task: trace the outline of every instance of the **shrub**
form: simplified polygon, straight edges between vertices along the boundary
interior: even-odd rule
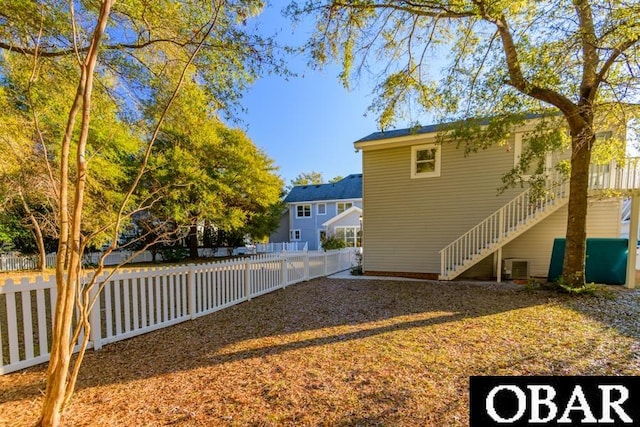
[[[161,255],[163,262],[177,262],[182,261],[188,258],[189,254],[189,249],[182,247],[175,246],[177,247],[165,247],[160,250]]]
[[[342,239],[334,235],[335,236],[329,236],[323,239],[322,242],[322,246],[325,251],[330,250],[346,248],[346,244],[345,240]]]

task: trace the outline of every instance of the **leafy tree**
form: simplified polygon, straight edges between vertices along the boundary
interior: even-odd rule
[[[280,224],[280,220],[285,209],[285,205],[282,201],[282,193],[279,200],[267,206],[264,206],[257,210],[247,223],[243,229],[244,234],[250,236],[254,241],[261,242],[267,241],[270,234],[277,230]]]
[[[306,173],[300,173],[296,178],[291,180],[291,186],[306,185],[313,185],[325,183],[323,178],[322,173],[313,171]]]
[[[221,230],[241,230],[259,215],[268,211],[269,207],[278,201],[282,184],[281,179],[273,173],[275,169],[271,160],[262,152],[255,147],[242,131],[227,128],[220,123],[212,120],[195,127],[190,126],[181,130],[168,127],[159,140],[160,153],[153,159],[150,177],[153,181],[151,191],[162,191],[166,192],[154,210],[160,218],[171,219],[180,226],[189,228],[188,239],[191,257],[196,259],[198,246],[197,225],[204,220],[209,221]]]
[[[57,146],[58,139],[64,132],[65,121],[63,112],[65,101],[73,96],[75,90],[68,76],[74,72],[67,58],[41,59],[36,74],[32,71],[32,62],[21,56],[6,56],[0,67],[5,79],[5,88],[0,94],[3,107],[0,115],[9,130],[0,141],[0,146],[5,150],[4,165],[0,173],[6,186],[5,196],[8,206],[14,206],[23,216],[34,236],[40,255],[40,262],[44,268],[45,250],[44,240],[58,239],[59,230],[55,223],[58,214],[57,189],[53,172],[60,162],[60,152]],[[130,131],[128,124],[118,119],[118,108],[102,85],[96,89],[93,105],[94,117],[88,133],[90,144],[88,155],[91,159],[84,204],[86,218],[83,222],[82,233],[85,240],[92,240],[94,246],[101,246],[109,238],[103,227],[114,219],[131,174],[131,162],[140,148],[141,140]],[[53,94],[50,87],[57,87]]]
[[[340,181],[345,177],[342,176],[337,176],[329,180],[329,183],[336,183]]]
[[[584,286],[584,274],[588,173],[598,128],[602,126],[624,128],[630,119],[626,104],[639,100],[639,78],[640,6],[637,2],[593,0],[553,1],[548,2],[487,0],[414,2],[381,0],[348,2],[332,1],[293,3],[287,11],[293,18],[309,13],[317,17],[317,28],[308,45],[316,63],[322,64],[333,58],[340,58],[343,66],[341,77],[345,85],[367,69],[381,77],[375,91],[378,95],[371,108],[379,114],[380,127],[385,128],[414,107],[439,112],[443,121],[459,120],[457,126],[447,129],[447,137],[462,144],[471,141],[470,152],[495,143],[504,143],[507,136],[530,113],[550,114],[560,120],[544,120],[537,134],[553,132],[545,147],[551,147],[555,141],[566,139],[571,148],[569,212],[563,275],[568,284],[575,287]]]
[[[118,235],[132,215],[157,203],[161,194],[137,189],[155,152],[154,145],[159,135],[172,135],[162,130],[162,125],[183,84],[189,79],[206,87],[208,103],[214,110],[232,112],[244,88],[264,70],[282,71],[281,64],[273,59],[273,43],[248,31],[248,19],[260,12],[264,4],[257,0],[226,0],[207,2],[156,0],[78,2],[10,1],[3,2],[0,14],[0,42],[3,85],[8,74],[8,64],[24,60],[33,66],[26,82],[37,81],[43,60],[50,60],[60,67],[62,80],[73,87],[70,98],[60,97],[59,110],[51,109],[51,117],[63,118],[61,128],[50,137],[56,143],[49,147],[36,139],[51,156],[43,154],[55,197],[56,223],[59,239],[56,269],[57,294],[52,344],[40,425],[60,425],[63,411],[73,392],[90,334],[88,316],[96,297],[89,294],[92,289],[100,290],[97,279],[103,270],[103,260],[118,244]],[[130,159],[128,190],[119,192],[119,208],[106,210],[111,221],[103,222],[105,217],[92,218],[87,215],[93,180],[101,176],[92,166],[98,150],[95,120],[101,113],[100,97],[95,95],[102,91],[109,96],[116,117],[127,124],[146,143]],[[86,246],[101,235],[110,235],[110,244],[87,284],[81,282],[82,255]],[[85,224],[100,220],[88,235],[84,236]],[[24,104],[35,114],[38,98]],[[72,365],[71,354],[79,341],[80,351]],[[28,89],[22,89],[26,99],[30,93]],[[80,318],[75,322],[76,306]],[[108,134],[111,127],[100,129]],[[113,161],[106,156],[106,166]]]

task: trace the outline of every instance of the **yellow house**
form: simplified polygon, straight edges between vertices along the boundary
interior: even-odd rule
[[[532,123],[528,123],[512,133],[507,145],[496,146],[468,155],[454,144],[440,142],[438,125],[374,133],[355,142],[355,149],[362,151],[363,171],[363,267],[365,274],[410,276],[446,280],[461,278],[500,278],[504,268],[514,260],[526,268],[526,276],[547,277],[554,239],[566,235],[568,187],[553,166],[568,153],[552,153],[547,158],[548,186],[546,198],[532,200],[527,186],[509,189],[499,194],[502,176],[518,162],[527,133],[532,130]],[[640,168],[635,160],[630,160],[622,167],[617,167],[614,163],[591,167],[591,194],[588,211],[587,237],[620,237],[622,197],[603,197],[604,190],[619,190],[618,196],[628,196],[640,187]],[[629,262],[635,267],[635,241]],[[638,205],[634,207],[637,221]]]

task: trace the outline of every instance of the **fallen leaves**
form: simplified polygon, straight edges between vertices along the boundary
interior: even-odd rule
[[[87,353],[77,390],[66,415],[68,425],[306,426],[367,425],[467,425],[468,416],[468,376],[474,375],[640,375],[640,291],[615,291],[612,298],[572,298],[544,291],[528,292],[523,287],[490,284],[317,279],[279,291],[208,316],[108,346],[100,351]],[[31,425],[37,418],[44,376],[44,366],[0,377],[0,425]]]

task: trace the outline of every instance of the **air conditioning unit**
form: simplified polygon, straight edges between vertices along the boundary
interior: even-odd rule
[[[524,259],[511,258],[507,258],[503,260],[503,277],[508,280],[517,279],[529,279],[529,261]]]

